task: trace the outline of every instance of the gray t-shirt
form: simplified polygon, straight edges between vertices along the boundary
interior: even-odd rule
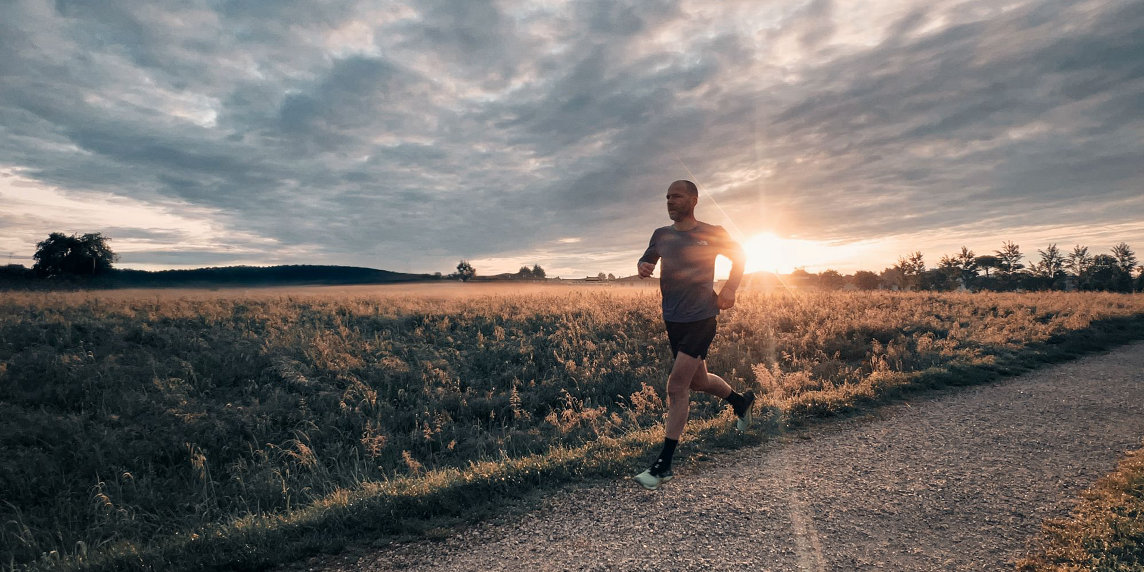
[[[732,257],[740,252],[741,248],[721,226],[699,222],[695,228],[687,231],[679,231],[670,226],[660,227],[653,232],[648,248],[639,261],[654,264],[662,259],[660,284],[664,320],[672,322],[692,322],[706,319],[718,315],[717,296],[714,290],[714,268],[717,255],[721,254]]]

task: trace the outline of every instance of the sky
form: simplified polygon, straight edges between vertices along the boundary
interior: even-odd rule
[[[663,198],[670,181],[690,178],[700,187],[699,219],[722,226],[748,247],[748,270],[880,270],[918,249],[931,267],[964,245],[984,255],[1013,240],[1030,256],[1051,243],[1105,253],[1119,241],[1144,250],[1144,2],[1125,1],[706,1],[670,0],[327,2],[0,0],[0,257],[29,266],[36,243],[52,232],[103,232],[125,268],[157,269],[248,264],[339,264],[411,272],[451,272],[462,258],[487,275],[539,263],[551,276],[630,275],[654,228],[669,224]]]

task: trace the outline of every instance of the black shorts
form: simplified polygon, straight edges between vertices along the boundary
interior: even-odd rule
[[[665,321],[673,358],[680,352],[699,359],[705,359],[716,332],[716,316],[695,322],[675,322]]]

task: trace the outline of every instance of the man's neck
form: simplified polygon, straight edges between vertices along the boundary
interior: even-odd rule
[[[675,222],[672,226],[676,231],[689,231],[698,226],[699,222],[697,219],[692,216]]]

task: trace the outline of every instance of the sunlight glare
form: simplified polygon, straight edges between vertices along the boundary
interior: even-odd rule
[[[782,274],[790,273],[797,267],[819,263],[825,256],[827,248],[814,241],[781,238],[772,233],[766,232],[755,235],[742,244],[747,255],[746,272],[764,271]]]

